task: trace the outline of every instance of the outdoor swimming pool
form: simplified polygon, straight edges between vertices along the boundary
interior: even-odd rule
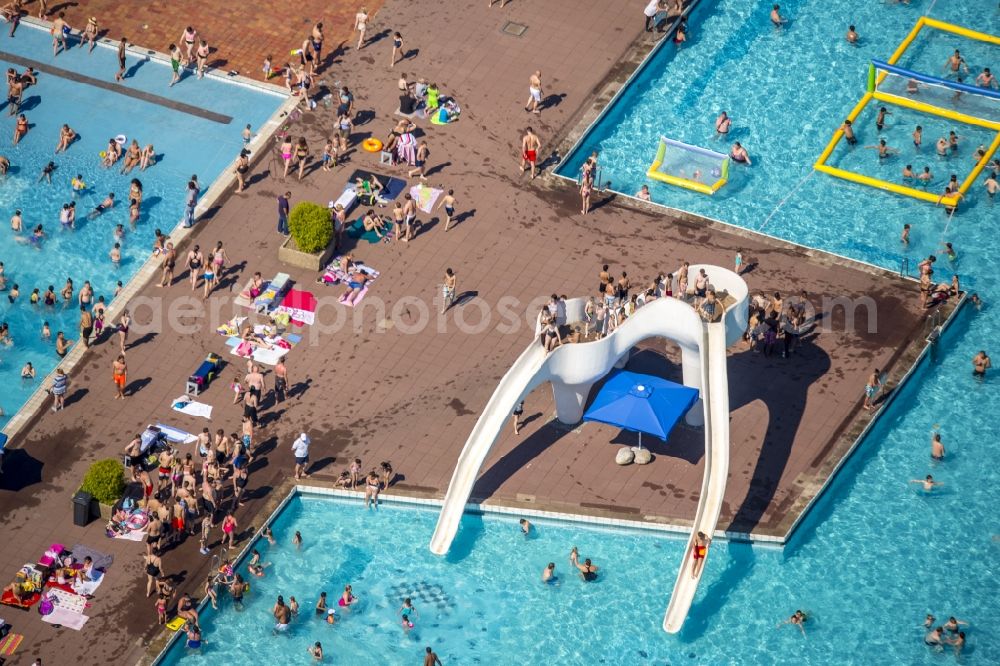
[[[1000,214],[986,196],[981,176],[943,238],[948,219],[941,207],[841,181],[811,169],[833,133],[864,93],[869,60],[888,58],[922,14],[933,4],[930,16],[993,34],[1000,34],[1000,11],[977,0],[914,0],[908,5],[894,3],[803,0],[780,5],[792,22],[780,31],[770,25],[766,5],[728,0],[704,0],[690,19],[689,41],[680,51],[666,43],[567,159],[558,172],[574,178],[592,150],[600,151],[601,181],[611,180],[611,189],[633,196],[644,183],[649,185],[653,201],[796,242],[899,270],[902,257],[919,258],[937,250],[944,240],[953,241],[961,254],[960,273],[972,283],[984,277],[969,267],[985,264],[991,251],[981,242],[991,237]],[[903,165],[930,166],[937,180],[930,189],[941,191],[951,172],[963,177],[972,169],[972,153],[987,135],[975,128],[893,108],[885,133],[876,133],[872,103],[856,124],[860,144],[875,144],[880,136],[903,152],[880,166],[874,151],[856,147],[848,159],[842,144],[834,158],[849,166],[899,183]],[[733,165],[731,182],[711,197],[646,179],[660,135],[717,150],[727,150],[731,141],[738,140],[748,149],[754,166]],[[939,75],[953,48],[961,48],[973,72],[1000,67],[1000,48],[925,29],[899,63]],[[952,128],[964,139],[958,156],[941,162],[934,156],[933,141]],[[734,119],[728,142],[715,138],[714,119],[724,109]],[[924,148],[918,157],[909,136],[917,123],[924,125]],[[859,46],[849,45],[843,36],[852,22],[862,37]],[[904,222],[913,226],[909,250],[897,242]]]
[[[965,348],[983,333],[984,316],[968,307],[942,339],[940,352],[922,366],[810,516],[785,550],[719,542],[713,549],[691,616],[678,636],[665,635],[660,625],[685,542],[663,535],[536,521],[537,538],[523,540],[514,517],[466,516],[448,558],[435,557],[426,547],[436,519],[435,510],[394,504],[369,512],[361,502],[296,496],[271,524],[277,545],[254,544],[271,564],[264,579],[249,578],[252,588],[243,611],[236,611],[224,592],[218,612],[202,611],[205,646],[196,653],[176,643],[161,663],[210,664],[252,653],[260,663],[310,663],[306,647],[321,640],[329,662],[358,664],[415,663],[426,645],[432,645],[445,663],[658,664],[782,663],[795,664],[864,663],[951,664],[952,656],[931,653],[922,643],[922,620],[927,612],[967,620],[968,650],[961,663],[997,663],[1000,659],[996,517],[994,509],[995,470],[981,461],[992,459],[993,440],[982,436],[1000,405],[994,386],[971,382]],[[321,590],[334,600],[348,583],[362,602],[332,628],[321,622],[312,609]],[[271,608],[278,594],[298,599],[303,611],[285,635],[272,636]],[[586,585],[570,572],[567,556],[574,544],[601,568],[598,582]],[[938,423],[950,456],[939,465],[929,459],[929,431]],[[405,635],[396,612],[405,596],[410,596],[419,613],[415,629]],[[778,622],[799,607],[810,613],[806,640],[792,627],[774,628]],[[930,473],[947,484],[939,492],[926,497],[907,481]],[[540,583],[541,570],[552,560],[562,584],[553,588]],[[296,529],[304,536],[300,552],[290,542]]]
[[[8,288],[18,284],[22,296],[13,304],[0,293],[0,320],[8,322],[15,345],[0,348],[0,405],[8,417],[0,418],[0,427],[19,408],[57,361],[53,343],[40,340],[43,321],[48,321],[53,332],[66,331],[68,339],[77,340],[79,313],[75,302],[64,308],[61,298],[55,308],[29,305],[30,292],[53,285],[58,295],[69,276],[78,292],[86,279],[109,302],[117,281],[127,282],[150,253],[155,228],[168,234],[182,217],[187,180],[196,173],[204,192],[242,147],[241,131],[249,122],[255,129],[264,123],[281,103],[282,96],[218,80],[187,78],[169,89],[170,67],[129,55],[126,88],[143,91],[227,117],[227,122],[209,119],[54,74],[38,73],[38,85],[27,88],[21,104],[32,128],[16,147],[12,143],[14,119],[1,112],[0,153],[11,161],[10,173],[0,181],[0,260],[4,263]],[[76,48],[53,59],[49,34],[22,24],[14,39],[3,39],[3,53],[30,59],[103,81],[112,81],[117,67],[114,49],[96,48],[93,53]],[[118,133],[155,146],[158,163],[146,171],[125,175],[101,168],[99,154]],[[128,200],[130,179],[139,178],[143,185],[142,215],[134,229],[129,227]],[[116,224],[126,225],[120,268],[114,267],[109,257]],[[75,200],[78,211],[76,230],[60,229],[59,214],[63,204]],[[80,134],[66,153],[54,154],[63,122]],[[90,222],[85,217],[109,192],[115,192],[117,204],[112,210]],[[11,231],[8,221],[16,209],[21,209],[25,225],[20,239]],[[25,242],[36,224],[43,224],[46,237],[39,248]],[[19,371],[27,360],[35,366],[38,380],[21,381]],[[74,199],[69,180],[81,174],[88,189]],[[37,179],[49,160],[57,165],[50,185]],[[0,53],[0,64],[23,71],[26,65],[8,62]]]

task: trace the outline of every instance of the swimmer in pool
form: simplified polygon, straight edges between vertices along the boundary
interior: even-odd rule
[[[917,80],[911,78],[907,82],[906,92],[909,94],[914,95],[918,94],[919,90],[919,83]]]
[[[779,628],[786,625],[792,625],[798,627],[804,638],[805,635],[804,624],[807,620],[806,614],[800,610],[796,610],[788,619],[778,624],[777,627]]]
[[[935,147],[937,155],[941,157],[947,157],[948,140],[941,136],[936,142]]]
[[[944,460],[945,454],[945,449],[941,440],[940,433],[935,432],[932,436],[931,443],[931,458],[938,461]]]
[[[884,159],[900,152],[900,151],[887,145],[885,139],[880,139],[878,145],[870,145],[864,146],[864,148],[877,150],[879,159]]]
[[[853,146],[857,143],[857,139],[854,133],[852,121],[848,119],[846,119],[839,129],[843,132],[844,137],[848,144]]]
[[[559,578],[555,574],[555,564],[550,561],[543,571],[541,575],[542,581],[547,584],[555,584]]]
[[[849,25],[849,28],[846,34],[846,41],[850,44],[857,44],[859,37],[854,25]]]
[[[640,190],[636,193],[636,197],[641,200],[646,201],[651,201],[651,196],[647,185],[643,185]]]
[[[923,480],[918,479],[910,480],[910,483],[917,483],[922,484],[922,489],[926,492],[932,492],[935,487],[944,485],[943,482],[939,482],[934,480],[932,475],[928,474]]]
[[[997,180],[995,175],[991,174],[987,178],[984,183],[985,188],[990,199],[993,199],[1000,189],[1000,184]]]
[[[529,536],[532,530],[532,524],[526,519],[522,518],[519,521],[520,530],[525,537]]]
[[[788,19],[784,17],[780,14],[780,5],[774,4],[769,14],[770,20],[774,26],[779,28],[788,22]]]
[[[947,59],[943,69],[958,81],[961,82],[964,78],[962,75],[963,70],[966,75],[969,73],[968,65],[961,55],[959,50],[955,49],[954,53]]]
[[[892,115],[891,111],[890,113],[884,106],[879,109],[876,120],[876,126],[879,131],[883,131],[885,124],[885,119],[887,115]]]
[[[917,180],[919,180],[925,183],[929,182],[933,180],[933,175],[928,166],[925,166],[923,172],[917,176]]]
[[[120,243],[115,243],[113,247],[109,253],[109,256],[113,264],[117,267],[120,265],[121,257]]]
[[[22,231],[23,224],[22,213],[20,209],[16,209],[14,214],[11,218],[10,222],[12,231],[18,234]]]
[[[909,238],[911,226],[909,223],[903,225],[903,230],[899,241],[905,245],[909,245]]]
[[[976,84],[981,87],[991,89],[1000,89],[1000,85],[994,75],[992,75],[990,68],[986,67],[976,78]]]
[[[730,131],[732,122],[726,111],[722,111],[715,121],[715,129],[718,137],[723,137]]]
[[[730,158],[737,163],[743,163],[749,166],[753,164],[752,163],[746,150],[741,144],[741,143],[737,141],[733,145],[730,152]]]
[[[912,169],[912,165],[908,164],[904,168],[902,174],[902,178],[905,180],[911,180],[915,178],[915,174]]]
[[[598,567],[592,564],[591,559],[586,558],[582,564],[575,558],[571,560],[579,571],[582,579],[586,582],[592,582],[596,580]],[[576,548],[573,549],[575,555]]]
[[[984,350],[980,350],[972,359],[973,366],[973,376],[979,378],[985,377],[987,369],[991,368],[991,360]]]
[[[57,168],[53,161],[49,161],[43,169],[40,174],[37,182],[41,182],[44,178],[50,185],[51,183],[51,176],[55,169]]]
[[[922,127],[919,125],[917,125],[912,135],[913,144],[916,151],[920,150],[922,142]]]
[[[106,211],[112,208],[115,202],[114,193],[109,193],[107,197],[88,214],[88,219],[94,219]]]

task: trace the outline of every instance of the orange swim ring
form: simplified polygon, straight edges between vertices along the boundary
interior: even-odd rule
[[[383,148],[383,143],[379,140],[375,138],[369,138],[364,140],[362,145],[364,150],[373,153],[378,152]]]

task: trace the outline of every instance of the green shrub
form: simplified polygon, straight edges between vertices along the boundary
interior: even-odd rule
[[[89,493],[101,503],[107,505],[112,505],[123,496],[125,489],[124,467],[118,459],[104,459],[93,463],[84,478],[81,490]]]
[[[327,209],[313,202],[300,202],[292,208],[289,218],[289,227],[291,235],[298,249],[303,252],[310,253],[316,253],[324,251],[331,241],[333,234],[333,225],[330,214]]]

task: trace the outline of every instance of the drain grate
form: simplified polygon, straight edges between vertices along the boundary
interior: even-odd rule
[[[528,26],[514,22],[508,21],[503,26],[501,29],[502,33],[520,37],[526,32]]]

